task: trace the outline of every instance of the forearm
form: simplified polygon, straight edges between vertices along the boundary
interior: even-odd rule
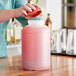
[[[15,9],[8,9],[4,10],[0,10],[0,23],[3,22],[4,22],[12,18],[16,17]]]
[[[24,16],[28,14],[27,11],[30,12],[32,12],[32,8],[33,10],[37,10],[35,9],[39,7],[38,6],[31,4],[25,4],[27,5],[23,5],[22,7],[16,9],[12,9],[0,10],[0,23],[3,22],[7,21],[12,18],[22,16]]]

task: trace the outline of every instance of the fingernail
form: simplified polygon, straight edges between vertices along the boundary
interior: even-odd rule
[[[26,14],[27,16],[27,11]]]
[[[36,10],[36,8],[33,9]]]
[[[32,9],[29,11],[32,12]]]

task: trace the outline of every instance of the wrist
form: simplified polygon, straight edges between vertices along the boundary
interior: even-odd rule
[[[19,9],[13,9],[14,18],[15,17],[19,17],[20,15],[19,11],[17,10]]]

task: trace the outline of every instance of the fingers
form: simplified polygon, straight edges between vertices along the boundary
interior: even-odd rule
[[[31,4],[27,4],[27,6],[31,8],[32,10],[36,10],[36,7]]]
[[[27,4],[19,8],[18,9],[19,14],[20,12],[20,16],[23,15],[29,15],[27,14],[37,9],[38,8],[40,7],[34,4]]]
[[[28,14],[27,13],[25,10],[24,10],[22,10],[23,14],[23,16]]]
[[[32,12],[32,9],[26,5],[24,5],[23,8],[26,12],[27,11]]]

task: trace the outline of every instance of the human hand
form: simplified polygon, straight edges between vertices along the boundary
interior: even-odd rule
[[[22,7],[15,9],[15,15],[16,17],[23,16],[27,15],[28,13],[33,11],[37,9],[35,8],[39,8],[39,6],[32,4],[28,4],[30,3],[27,4],[22,6]]]

